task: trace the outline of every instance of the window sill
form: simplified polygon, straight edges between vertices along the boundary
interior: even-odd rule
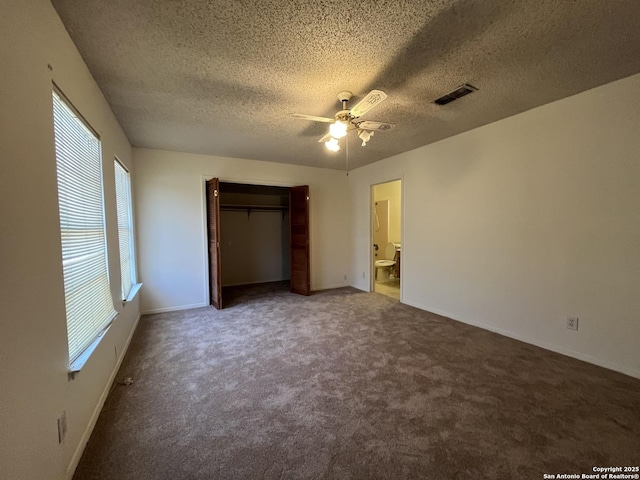
[[[69,370],[68,375],[69,380],[73,380],[75,377],[81,370],[107,333],[111,326],[110,323],[82,353],[70,366]]]
[[[129,293],[128,297],[122,301],[123,306],[132,301],[136,296],[141,288],[143,284],[141,283],[137,283],[132,286]]]
[[[79,373],[98,346],[110,328],[117,315],[116,314],[109,324],[96,338],[82,353],[75,361],[71,363],[68,374],[69,380],[73,380],[78,373]],[[142,283],[137,283],[131,287],[128,298],[122,301],[123,306],[134,299],[142,286]]]

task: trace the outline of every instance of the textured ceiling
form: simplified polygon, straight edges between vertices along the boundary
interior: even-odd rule
[[[344,89],[355,93],[351,105],[373,88],[384,90],[389,98],[362,118],[397,124],[393,130],[376,134],[365,148],[351,132],[348,164],[355,167],[397,154],[623,77],[640,72],[640,0],[392,0],[364,1],[328,0],[173,0],[83,0],[52,0],[55,7],[128,136],[134,146],[344,169],[346,151],[332,154],[316,141],[327,132],[327,125],[289,117],[289,112],[331,117],[341,108],[335,94]],[[480,90],[443,107],[432,101],[465,82]]]

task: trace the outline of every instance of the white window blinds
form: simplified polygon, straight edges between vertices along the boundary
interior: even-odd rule
[[[118,160],[114,161],[117,212],[120,255],[121,287],[121,299],[126,300],[135,281],[135,274],[133,248],[132,213],[130,175],[128,171],[122,166]]]
[[[70,366],[109,325],[115,316],[109,285],[104,218],[101,154],[101,142],[55,90],[53,94],[54,128],[62,252]]]

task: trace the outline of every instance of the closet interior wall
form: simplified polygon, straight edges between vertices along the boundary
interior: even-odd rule
[[[220,241],[222,286],[243,285],[288,280],[290,276],[289,205],[289,188],[283,187],[250,185],[220,182]]]

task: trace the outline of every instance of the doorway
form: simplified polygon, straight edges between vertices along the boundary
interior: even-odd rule
[[[400,300],[401,296],[402,232],[402,189],[401,180],[395,180],[371,186],[371,223],[372,227],[371,238],[371,261],[372,281],[371,290],[384,295]]]
[[[292,292],[306,295],[310,295],[308,186],[286,187],[221,182],[216,178],[206,181],[209,284],[210,304],[219,309],[223,307],[223,287],[287,281]]]

